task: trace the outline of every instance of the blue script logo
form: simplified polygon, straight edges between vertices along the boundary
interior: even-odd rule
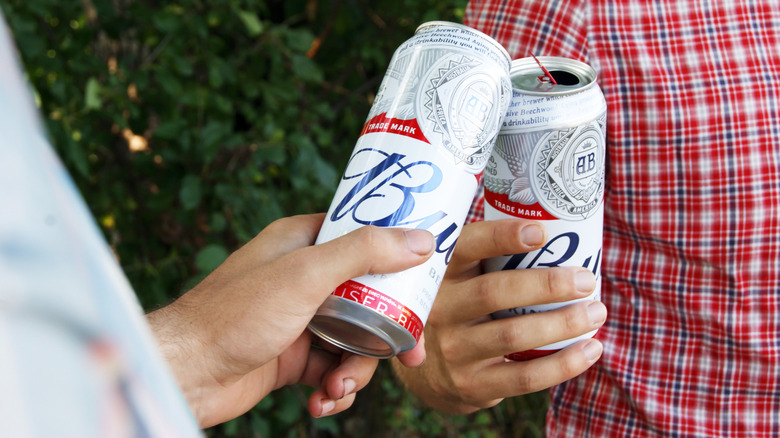
[[[549,267],[570,266],[569,261],[577,252],[579,247],[580,239],[579,235],[573,232],[567,232],[556,236],[549,240],[547,244],[538,251],[533,259],[521,268],[521,264],[529,253],[516,254],[511,256],[503,266],[501,270],[510,270],[522,268]],[[587,257],[583,262],[582,267],[590,269],[594,274],[598,276],[600,271],[600,265],[601,249],[600,247],[593,261],[593,256]]]
[[[374,148],[364,148],[355,152],[350,162],[359,157],[372,162],[378,157],[380,161],[373,168],[354,174],[349,174],[349,165],[342,181],[358,180],[355,184],[338,204],[331,215],[330,220],[335,223],[348,215],[357,223],[364,225],[374,225],[382,227],[411,227],[430,230],[439,223],[446,227],[436,237],[436,253],[445,253],[445,264],[449,263],[458,235],[459,224],[442,222],[448,214],[440,210],[423,217],[414,217],[416,204],[415,195],[432,192],[442,184],[444,174],[437,165],[429,161],[417,161],[405,164],[406,155],[395,153],[390,154]],[[374,208],[360,208],[364,203],[381,198],[392,205],[383,205],[381,210]],[[449,237],[456,236],[448,246],[444,246]],[[385,217],[376,217],[388,213]]]

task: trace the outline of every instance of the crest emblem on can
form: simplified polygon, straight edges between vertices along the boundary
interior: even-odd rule
[[[429,80],[430,88],[424,93],[427,98],[423,106],[425,117],[431,124],[433,131],[442,135],[442,146],[452,154],[457,164],[473,174],[480,173],[484,168],[499,128],[499,120],[503,115],[494,110],[497,98],[495,78],[485,73],[474,73],[482,67],[480,61],[461,55],[458,59],[445,60],[438,68],[431,69],[432,74]],[[502,90],[501,94],[508,95],[510,90]]]
[[[592,215],[603,197],[604,189],[604,139],[600,128],[590,125],[586,126],[551,132],[535,151],[532,160],[536,167],[532,187],[540,204],[549,212],[561,219],[577,220],[586,218]]]

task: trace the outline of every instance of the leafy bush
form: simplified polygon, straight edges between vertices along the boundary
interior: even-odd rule
[[[371,2],[336,0],[179,0],[164,2],[141,0],[5,0],[0,3],[20,51],[53,143],[68,167],[145,308],[150,309],[170,301],[204,277],[238,247],[278,217],[326,210],[393,51],[421,22],[437,19],[460,21],[466,0],[404,0]],[[464,417],[449,417],[422,408],[398,387],[384,363],[369,388],[358,396],[355,408],[333,418],[312,420],[305,411],[306,388],[291,388],[276,392],[243,417],[208,431],[210,436],[385,436],[516,436],[529,430],[539,436],[538,422],[528,422],[526,414],[539,419],[545,398],[530,399],[535,408],[521,405],[529,399],[512,400],[495,409]]]

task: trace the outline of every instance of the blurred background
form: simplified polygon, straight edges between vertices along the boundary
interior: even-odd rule
[[[0,0],[0,6],[11,29],[54,146],[76,182],[146,310],[166,304],[199,282],[231,253],[276,218],[296,214],[326,211],[394,49],[427,20],[461,21],[466,0],[278,0],[189,0],[167,1],[119,0]],[[310,389],[303,386],[276,391],[243,417],[205,431],[209,437],[540,437],[547,400],[546,392],[507,400],[494,408],[465,416],[449,416],[424,408],[396,382],[387,363],[382,363],[369,387],[359,393],[353,408],[333,417],[312,420],[305,408]]]

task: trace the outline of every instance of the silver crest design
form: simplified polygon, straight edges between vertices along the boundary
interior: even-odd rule
[[[549,212],[562,219],[575,220],[589,218],[597,209],[604,194],[604,149],[599,146],[604,143],[602,127],[598,120],[586,125],[550,132],[535,151],[532,160],[536,167],[532,187],[541,205]]]
[[[383,113],[390,117],[408,120],[417,117],[415,102],[419,89],[420,79],[430,67],[430,63],[434,62],[437,56],[442,56],[444,51],[431,50],[421,56],[415,56],[411,54],[399,56],[393,58],[377,93],[367,119]]]
[[[594,214],[604,193],[604,150],[599,145],[603,143],[603,133],[604,117],[587,125],[562,130],[538,131],[516,136],[499,136],[494,148],[495,156],[504,160],[512,175],[511,179],[492,177],[489,169],[498,163],[488,162],[485,178],[485,188],[493,193],[507,194],[511,201],[524,205],[540,204],[546,211],[561,219],[574,220],[584,219]]]
[[[496,77],[484,70],[484,63],[476,59],[463,55],[457,55],[444,58],[437,68],[431,69],[431,75],[427,81],[429,88],[425,91],[426,100],[423,104],[425,118],[433,124],[423,124],[422,128],[424,132],[430,129],[441,135],[443,147],[452,154],[457,165],[474,174],[481,172],[490,154],[494,140],[498,134],[502,113],[493,109],[497,105],[501,107],[510,94],[509,84],[503,81],[496,81]]]
[[[535,146],[544,134],[536,132],[524,135],[506,136],[499,136],[494,147],[494,156],[490,157],[485,174],[484,183],[486,189],[494,193],[507,194],[510,201],[525,205],[532,205],[538,201],[531,187],[530,169],[531,157]],[[501,158],[506,164],[512,175],[512,179],[503,179],[492,176],[500,172],[490,170],[497,167],[495,156]]]

